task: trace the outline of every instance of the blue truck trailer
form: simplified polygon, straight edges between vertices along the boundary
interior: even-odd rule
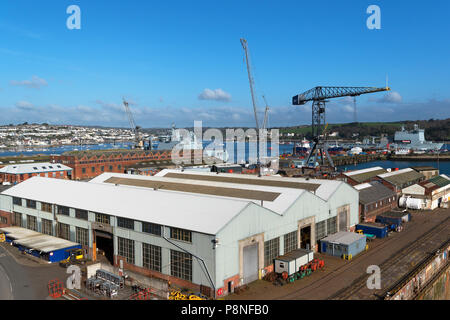
[[[383,238],[387,236],[388,232],[388,227],[382,224],[378,223],[361,223],[357,225],[356,226],[356,231],[361,230],[365,234],[372,234],[376,236],[378,238]]]

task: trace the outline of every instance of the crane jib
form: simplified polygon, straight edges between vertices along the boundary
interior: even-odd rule
[[[348,96],[358,96],[364,94],[386,91],[390,91],[389,87],[380,88],[372,87],[316,87],[301,94],[297,95],[292,98],[292,105],[302,105],[309,101],[317,101]]]

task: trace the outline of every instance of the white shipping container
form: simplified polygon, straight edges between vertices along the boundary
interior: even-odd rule
[[[286,272],[291,275],[298,271],[300,267],[310,262],[314,259],[314,255],[313,251],[302,249],[298,249],[281,256],[275,258],[274,265],[274,269],[275,273],[281,273]]]

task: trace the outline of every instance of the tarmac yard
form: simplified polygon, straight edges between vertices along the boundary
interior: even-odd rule
[[[57,278],[63,281],[69,277],[66,273],[66,269],[60,267],[56,264],[49,264],[43,261],[39,261],[26,255],[21,254],[17,248],[5,243],[1,243],[0,248],[0,300],[43,300],[48,298],[48,282],[53,279]]]
[[[232,294],[224,298],[228,300],[238,299],[243,300],[294,300],[352,299],[365,300],[378,299],[390,287],[409,272],[425,258],[431,254],[450,238],[450,209],[437,209],[433,211],[422,211],[411,212],[412,221],[406,223],[403,231],[399,233],[391,233],[386,239],[377,239],[369,243],[369,250],[362,253],[355,257],[350,261],[317,253],[314,257],[325,260],[325,267],[321,270],[313,272],[310,276],[282,286],[276,286],[269,282],[262,280],[256,281],[248,285],[248,289],[237,294]],[[379,266],[381,271],[381,290],[368,289],[366,284],[369,276],[366,269],[372,265]]]

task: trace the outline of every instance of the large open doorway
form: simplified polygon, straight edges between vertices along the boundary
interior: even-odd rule
[[[311,249],[311,226],[309,225],[300,229],[301,248],[306,249]]]
[[[94,235],[96,246],[97,250],[98,248],[98,253],[104,255],[110,264],[114,265],[114,247],[113,236],[111,233],[102,231],[94,230]],[[99,258],[98,256],[97,259]]]

